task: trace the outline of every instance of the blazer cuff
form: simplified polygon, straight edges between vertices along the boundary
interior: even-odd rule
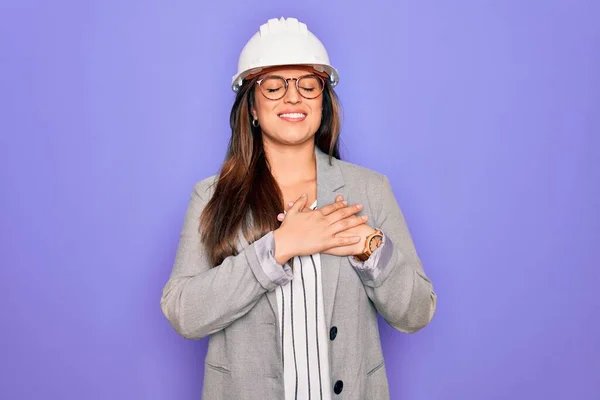
[[[355,260],[351,255],[349,258],[351,264],[363,282],[374,282],[388,264],[392,257],[394,249],[393,243],[384,233],[383,236],[382,243],[371,255],[368,259],[363,262]]]
[[[292,279],[293,275],[289,264],[282,265],[277,262],[274,257],[275,248],[275,244],[273,232],[271,231],[258,240],[254,242],[254,249],[258,260],[259,268],[250,264],[251,267],[258,280],[265,289],[270,291],[274,289],[278,286],[284,285]]]

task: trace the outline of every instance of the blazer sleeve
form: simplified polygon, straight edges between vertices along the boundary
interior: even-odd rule
[[[352,263],[364,285],[366,292],[378,311],[391,326],[400,331],[408,333],[413,333],[424,327],[432,320],[437,304],[437,296],[434,291],[432,283],[425,273],[420,259],[416,251],[402,212],[398,205],[395,197],[386,176],[381,176],[380,193],[380,206],[375,216],[375,224],[384,234],[383,244],[378,251],[376,262]]]
[[[208,195],[204,183],[197,183],[192,192],[180,236],[174,264],[169,278],[163,289],[160,304],[163,313],[175,330],[184,337],[190,339],[199,339],[223,329],[248,312],[267,291],[271,291],[290,280],[292,275],[289,265],[283,267],[275,262],[273,256],[274,246],[272,234],[268,234],[243,249],[237,255],[228,257],[219,265],[212,268],[203,244],[200,240],[199,218],[208,200]]]

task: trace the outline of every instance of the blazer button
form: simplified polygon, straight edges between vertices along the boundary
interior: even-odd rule
[[[335,394],[339,394],[342,392],[343,388],[343,381],[339,380],[334,384],[334,392]]]
[[[333,326],[330,330],[329,336],[331,341],[332,341],[336,338],[338,329],[336,328],[338,327]]]

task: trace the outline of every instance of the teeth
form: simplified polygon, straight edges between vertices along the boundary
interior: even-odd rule
[[[300,113],[288,113],[284,114],[281,114],[280,117],[289,118],[302,118],[306,117],[306,114]]]

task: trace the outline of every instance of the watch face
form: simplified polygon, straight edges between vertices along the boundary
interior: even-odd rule
[[[372,237],[369,243],[369,248],[372,253],[374,251],[381,245],[382,241],[382,237],[381,235],[377,235],[373,237]]]

